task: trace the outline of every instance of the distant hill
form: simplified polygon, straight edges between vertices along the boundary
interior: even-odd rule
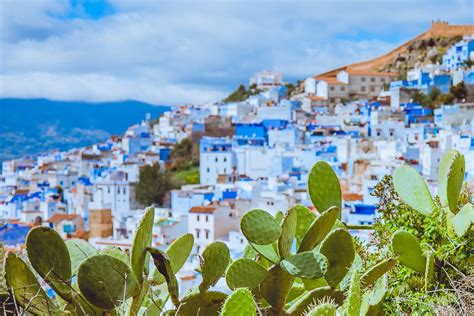
[[[3,98],[0,102],[0,161],[27,155],[34,155],[54,149],[65,150],[77,147],[87,146],[98,142],[105,141],[110,135],[123,134],[128,127],[145,119],[146,114],[150,113],[152,120],[157,118],[170,107],[161,106],[130,100],[124,101],[99,103],[55,101],[44,99],[25,99]]]
[[[422,65],[438,61],[440,57],[450,45],[462,39],[462,36],[474,34],[474,25],[451,25],[446,22],[439,21],[437,22],[432,22],[430,29],[387,53],[371,60],[351,64],[314,76],[317,77],[330,77],[335,76],[340,70],[349,70],[355,72],[368,72],[372,71],[379,72],[399,72],[402,78],[407,70],[417,65]]]

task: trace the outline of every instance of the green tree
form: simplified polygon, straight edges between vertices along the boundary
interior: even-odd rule
[[[468,92],[464,82],[461,82],[455,86],[451,86],[450,88],[450,92],[458,101],[462,101],[462,100],[467,98]]]
[[[146,165],[140,169],[139,180],[136,189],[136,197],[138,202],[143,205],[147,206],[155,204],[159,205],[163,205],[164,200],[167,192],[175,188],[176,188],[172,175],[167,171],[162,169],[158,163],[154,163],[153,165]]]
[[[190,138],[185,138],[180,142],[174,145],[172,149],[169,157],[169,161],[168,165],[170,170],[177,171],[186,170],[192,167],[199,166],[199,146],[197,142],[193,142]]]

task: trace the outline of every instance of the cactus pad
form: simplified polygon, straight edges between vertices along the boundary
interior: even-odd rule
[[[421,247],[419,242],[415,236],[408,232],[403,230],[397,230],[392,237],[391,244],[393,252],[398,256],[398,261],[407,267],[418,272],[423,273],[425,272],[426,263],[426,259],[423,255]]]
[[[278,254],[273,245],[274,244],[262,245],[251,244],[253,243],[249,244],[252,246],[254,250],[260,254],[263,257],[269,261],[273,263],[277,263],[281,260]]]
[[[71,262],[72,275],[77,275],[77,270],[81,262],[87,258],[97,253],[96,249],[86,241],[81,239],[70,239],[65,241],[70,256]]]
[[[152,238],[152,234],[154,218],[154,208],[151,207],[146,209],[145,213],[142,218],[137,228],[133,241],[131,251],[131,266],[134,273],[137,279],[140,283],[143,281],[143,277],[144,273],[148,270],[148,266],[144,263],[149,261],[146,258],[148,254],[145,249],[151,246]]]
[[[403,202],[424,215],[430,215],[435,207],[432,197],[426,183],[420,174],[414,169],[408,166],[401,166],[396,168],[393,174],[393,182],[395,190]]]
[[[382,315],[383,313],[382,309],[383,299],[387,291],[386,286],[386,277],[379,279],[375,284],[371,291],[367,292],[363,295],[361,307],[361,311],[360,315]]]
[[[323,277],[326,272],[328,268],[328,261],[325,256],[315,252],[311,251],[307,251],[295,255],[281,261],[280,263],[280,267],[289,274],[301,278],[306,278],[311,279]]]
[[[227,297],[224,293],[212,291],[208,291],[201,293],[197,293],[186,296],[182,299],[181,303],[176,312],[176,316],[204,315],[209,316],[218,316],[223,304]]]
[[[138,288],[138,284],[135,276],[132,272],[127,264],[117,258],[106,255],[99,254],[90,257],[82,262],[79,267],[77,276],[78,280],[78,285],[81,292],[89,302],[100,308],[108,310],[120,305],[128,298],[137,293]]]
[[[130,258],[128,254],[119,247],[117,246],[106,246],[101,252],[100,250],[100,254],[108,255],[116,258],[122,261],[128,265],[130,266]]]
[[[241,258],[231,263],[228,268],[226,272],[226,282],[230,289],[234,289],[244,287],[251,289],[253,289],[259,285],[268,275],[268,271],[263,267],[259,264],[254,261],[249,259]]]
[[[200,292],[208,291],[206,290],[215,285],[217,282],[224,274],[230,261],[230,255],[229,250],[226,244],[222,242],[213,242],[207,246],[204,250],[202,254],[203,262],[201,266],[201,271],[203,279],[199,287]]]
[[[233,292],[226,300],[222,309],[221,316],[253,316],[257,314],[256,305],[251,292],[248,289],[242,288]]]
[[[318,305],[311,308],[305,315],[306,316],[335,316],[336,314],[336,306],[330,303],[321,303],[323,304],[318,304]]]
[[[72,275],[71,266],[71,261],[67,247],[60,235],[54,230],[48,227],[34,227],[28,234],[26,240],[26,245],[28,258],[32,266],[36,271],[56,292],[60,296],[67,301],[71,301],[72,297],[71,282]]]
[[[463,206],[459,212],[451,217],[451,223],[453,228],[456,235],[460,237],[464,236],[466,233],[474,223],[474,208],[472,204],[468,203]]]
[[[361,302],[361,282],[359,272],[357,269],[353,271],[349,288],[349,292],[347,302],[348,302],[347,307],[347,315],[350,316],[359,316],[360,314]]]
[[[294,238],[296,229],[297,221],[297,211],[293,208],[289,209],[284,218],[282,224],[282,232],[278,241],[278,248],[279,254],[281,258],[286,258],[292,253],[290,253]]]
[[[425,285],[425,291],[426,291],[430,290],[434,277],[434,265],[435,261],[434,252],[430,251],[427,255],[425,273],[424,277]]]
[[[465,168],[465,161],[464,156],[455,150],[450,150],[444,155],[440,164],[438,176],[438,194],[443,205],[447,205],[451,211],[451,212],[456,213],[457,209],[459,196],[461,191],[464,178]]]
[[[191,234],[185,234],[178,238],[170,245],[166,251],[166,253],[171,263],[172,271],[176,274],[182,267],[185,263],[189,256],[192,250],[194,243],[194,236]],[[164,277],[160,274],[158,270],[155,270],[154,279],[154,283],[155,285],[163,283],[165,281]]]
[[[152,248],[147,248],[147,250],[151,255],[158,272],[164,277],[167,284],[169,294],[173,303],[176,307],[179,306],[179,288],[177,280],[175,275],[172,269],[170,260],[166,253],[158,249]]]
[[[9,286],[13,291],[16,301],[21,306],[24,308],[29,305],[28,312],[35,314],[42,314],[47,315],[57,309],[48,297],[41,287],[33,273],[25,262],[13,253],[8,253],[5,262],[6,279]]]
[[[378,263],[372,267],[361,276],[361,282],[362,288],[373,285],[378,279],[394,267],[396,263],[396,259],[393,258],[389,258]]]
[[[340,184],[336,174],[329,164],[324,161],[318,161],[311,169],[308,180],[308,191],[313,204],[319,212],[323,212],[331,207],[335,206],[341,209],[342,207],[342,197]]]
[[[263,297],[270,305],[276,309],[282,309],[284,305],[289,292],[293,284],[295,278],[287,273],[278,265],[274,265],[269,271],[269,273],[260,285],[260,291]]]
[[[340,214],[340,209],[337,207],[331,207],[326,211],[321,214],[318,218],[316,218],[308,229],[299,247],[298,252],[301,252],[313,250],[326,236],[331,230]]]
[[[281,228],[278,221],[267,212],[259,209],[255,209],[248,212],[242,216],[240,225],[242,232],[249,242],[259,245],[264,245],[269,244],[275,241],[280,237],[281,233]]]
[[[307,292],[295,301],[295,303],[288,309],[287,313],[291,315],[302,315],[311,308],[315,302],[325,300],[329,300],[333,301],[337,304],[342,304],[345,298],[344,294],[340,291],[336,291],[328,286],[324,287],[320,287],[313,290]]]
[[[343,229],[336,229],[329,234],[322,244],[320,251],[329,261],[329,266],[325,278],[331,288],[335,288],[348,272],[355,258],[355,250],[353,240],[349,232]]]
[[[292,209],[296,210],[297,214],[297,222],[295,234],[295,237],[297,241],[298,247],[301,242],[303,238],[311,224],[317,216],[311,210],[306,207],[302,205],[297,205],[292,208]]]

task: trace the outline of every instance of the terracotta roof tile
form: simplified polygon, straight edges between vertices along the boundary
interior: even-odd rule
[[[189,211],[191,213],[213,213],[216,209],[215,207],[211,206],[194,206],[196,207],[192,207]]]
[[[65,220],[71,220],[75,219],[80,216],[77,214],[55,214],[46,221],[52,223],[57,223],[62,221]]]

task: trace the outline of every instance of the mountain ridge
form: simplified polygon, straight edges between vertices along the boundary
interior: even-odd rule
[[[28,99],[24,98],[0,98],[0,161],[28,155],[34,156],[50,150],[66,150],[78,147],[88,146],[95,143],[107,140],[111,135],[123,133],[128,127],[145,119],[146,114],[150,113],[152,119],[159,117],[162,113],[170,109],[170,106],[152,104],[134,100],[103,102],[67,101],[50,100],[43,98]]]

